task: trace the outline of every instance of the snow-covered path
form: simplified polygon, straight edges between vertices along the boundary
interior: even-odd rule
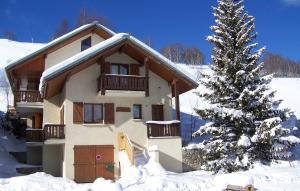
[[[0,130],[0,178],[6,178],[14,176],[17,176],[18,174],[16,171],[16,167],[19,166],[25,166],[17,162],[13,156],[8,153],[12,151],[14,152],[21,151],[25,151],[26,147],[24,141],[18,140],[16,139],[6,131],[4,131],[1,127]]]

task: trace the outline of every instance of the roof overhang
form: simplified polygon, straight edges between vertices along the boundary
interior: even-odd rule
[[[71,76],[95,63],[102,57],[107,57],[121,50],[129,56],[138,61],[141,62],[147,57],[149,64],[149,69],[160,76],[171,84],[175,80],[177,80],[180,94],[192,89],[198,87],[198,83],[193,79],[187,75],[176,68],[175,64],[163,56],[159,53],[135,38],[129,35],[124,33],[120,33],[66,60],[44,71],[43,75],[40,81],[40,90],[42,94],[45,98],[49,98],[59,93],[62,89],[66,80]]]
[[[93,22],[93,23],[85,25],[82,26],[56,39],[46,44],[40,48],[32,52],[21,58],[11,62],[5,68],[6,74],[11,85],[12,85],[12,71],[27,64],[31,63],[37,59],[45,59],[47,55],[48,54],[53,52],[73,42],[78,39],[91,33],[95,33],[102,37],[102,38],[107,39],[115,35],[115,33],[109,29],[100,24],[96,23],[98,22]]]

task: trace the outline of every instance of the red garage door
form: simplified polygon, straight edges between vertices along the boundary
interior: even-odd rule
[[[101,177],[108,179],[114,179],[114,149],[113,145],[75,145],[74,148],[74,158],[75,180],[77,182],[93,182],[96,178]]]

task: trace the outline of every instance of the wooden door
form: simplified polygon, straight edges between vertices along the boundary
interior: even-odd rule
[[[157,121],[164,121],[164,112],[163,105],[152,105],[152,120]]]
[[[109,146],[96,146],[96,169],[95,173],[96,177],[102,177],[108,179],[113,179],[114,177],[114,150],[112,145],[107,145]]]
[[[114,149],[113,145],[75,145],[74,148],[74,160],[75,182],[92,182],[96,179],[100,177],[107,179],[114,179]]]

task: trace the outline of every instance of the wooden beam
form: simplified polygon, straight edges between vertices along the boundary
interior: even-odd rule
[[[119,53],[123,53],[126,48],[127,48],[127,44],[125,44],[121,46],[118,51]]]
[[[176,116],[176,120],[180,120],[180,110],[179,95],[179,89],[178,84],[179,80],[178,79],[174,79],[176,80],[173,80],[172,84],[174,88],[173,88],[174,90],[175,100]]]
[[[148,57],[145,57],[144,61],[145,69],[145,74],[147,86],[145,94],[147,98],[148,96],[149,98],[149,67],[148,63],[149,61]]]

